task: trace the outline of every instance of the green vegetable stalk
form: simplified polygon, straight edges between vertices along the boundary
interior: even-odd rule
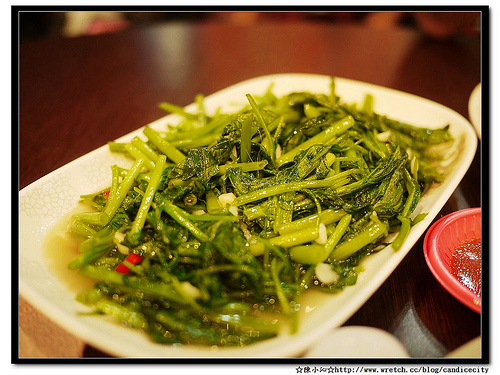
[[[440,165],[444,153],[452,140],[448,124],[439,129],[429,129],[394,120],[376,112],[376,98],[368,94],[361,105],[343,102],[332,79],[328,93],[294,92],[277,97],[270,86],[262,95],[249,93],[241,99],[249,103],[233,113],[207,112],[204,95],[197,95],[193,112],[164,101],[159,107],[181,119],[178,124],[166,124],[165,131],[144,127],[143,138],[136,136],[129,142],[109,142],[109,151],[121,153],[132,161],[129,170],[114,164],[111,168],[111,179],[107,188],[81,196],[81,203],[89,207],[87,211],[74,215],[70,230],[81,239],[78,253],[67,267],[95,281],[94,286],[78,295],[77,300],[91,307],[94,313],[107,315],[132,328],[141,330],[155,342],[166,345],[244,346],[275,337],[285,331],[293,334],[301,329],[300,313],[302,296],[312,289],[336,294],[356,283],[366,255],[379,251],[396,251],[404,247],[413,227],[426,215],[418,210],[420,200],[432,185],[444,180]],[[389,233],[396,235],[391,247],[387,247]],[[329,272],[328,279],[321,275],[322,269]]]

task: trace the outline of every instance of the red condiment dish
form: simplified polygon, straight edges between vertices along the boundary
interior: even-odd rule
[[[453,273],[450,266],[455,250],[466,242],[481,239],[481,208],[469,208],[452,213],[443,217],[435,222],[426,233],[423,246],[425,259],[431,271],[435,277],[446,290],[462,303],[471,309],[479,313],[481,312],[481,298],[459,281]]]

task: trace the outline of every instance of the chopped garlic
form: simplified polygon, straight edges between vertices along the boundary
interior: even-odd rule
[[[318,263],[315,267],[315,274],[319,281],[325,284],[332,284],[336,282],[339,278],[340,277],[338,273],[333,270],[329,264],[325,263]]]
[[[327,231],[326,226],[322,223],[320,223],[319,228],[319,235],[317,239],[315,241],[317,244],[322,245],[326,244],[327,240]]]
[[[229,212],[235,216],[238,216],[238,207],[236,206],[230,205],[228,209]]]
[[[202,293],[201,290],[191,284],[190,282],[185,281],[180,283],[183,291],[187,294],[194,299],[200,298],[202,297]]]
[[[276,147],[275,153],[276,157],[276,159],[279,159],[280,158],[282,154],[282,150],[280,145],[278,144]]]
[[[388,142],[390,139],[391,133],[390,131],[386,131],[377,134],[377,139],[382,142]]]
[[[218,196],[218,199],[219,203],[223,208],[227,206],[226,205],[233,203],[236,198],[236,196],[232,193],[226,193]]]
[[[125,233],[119,232],[115,232],[114,239],[114,241],[113,241],[117,247],[118,251],[122,254],[127,255],[125,254],[129,254],[130,250],[127,246],[123,245],[122,244],[125,238]]]

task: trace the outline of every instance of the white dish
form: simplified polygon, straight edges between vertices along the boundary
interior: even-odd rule
[[[393,335],[388,332],[378,328],[363,326],[345,326],[334,330],[320,338],[306,353],[303,357],[310,358],[406,358],[411,357],[402,342]]]
[[[446,355],[447,358],[481,358],[482,348],[482,341],[481,336],[478,336]]]
[[[285,335],[242,348],[215,348],[186,346],[175,347],[155,344],[143,333],[117,325],[97,316],[84,316],[77,313],[87,309],[75,300],[75,293],[58,276],[51,267],[43,252],[43,244],[49,231],[75,206],[81,194],[91,193],[110,185],[110,166],[116,163],[122,166],[127,166],[123,157],[110,153],[106,145],[66,165],[44,177],[19,192],[19,279],[20,293],[36,308],[62,327],[91,345],[113,356],[126,357],[255,357],[263,358],[300,356],[328,329],[340,326],[360,308],[389,276],[421,236],[447,201],[467,171],[474,157],[477,145],[477,139],[469,122],[459,114],[439,104],[419,97],[382,87],[355,81],[336,78],[336,89],[343,101],[361,103],[366,93],[371,93],[375,98],[375,111],[415,125],[436,128],[450,123],[452,134],[464,141],[460,146],[460,153],[452,167],[451,173],[442,184],[423,198],[415,213],[428,212],[427,218],[414,227],[403,247],[397,253],[390,247],[364,260],[365,271],[360,275],[357,284],[336,295],[316,293],[306,294],[299,332],[292,336]],[[213,111],[219,107],[228,111],[239,108],[246,101],[245,94],[261,95],[273,82],[275,95],[282,95],[292,91],[329,92],[330,77],[319,75],[295,74],[282,74],[260,77],[245,81],[208,96],[205,103],[207,111]],[[164,129],[166,125],[178,122],[178,117],[170,115],[149,124],[153,128]],[[118,139],[124,141],[142,135],[142,128]]]
[[[473,90],[469,99],[468,106],[469,116],[471,121],[473,125],[476,130],[479,139],[481,139],[481,83],[478,83]]]

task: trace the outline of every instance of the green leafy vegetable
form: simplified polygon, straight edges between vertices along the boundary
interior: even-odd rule
[[[310,288],[336,293],[355,283],[364,257],[385,247],[388,233],[398,233],[392,247],[396,251],[401,247],[412,228],[425,214],[413,216],[421,197],[430,187],[444,178],[439,166],[445,151],[452,141],[448,126],[437,129],[422,128],[391,119],[374,111],[374,98],[368,94],[362,106],[343,103],[335,91],[335,83],[332,78],[331,91],[324,94],[295,92],[276,98],[271,87],[261,96],[246,94],[248,104],[238,112],[206,114],[203,95],[196,96],[197,111],[193,113],[170,103],[161,103],[160,108],[181,117],[179,125],[162,130],[145,127],[144,138],[135,137],[128,143],[109,142],[110,151],[122,153],[132,160],[130,170],[113,165],[109,189],[81,196],[81,200],[92,209],[75,216],[70,229],[82,238],[79,255],[68,266],[96,281],[94,288],[78,294],[78,301],[93,307],[95,313],[111,315],[127,326],[143,330],[155,341],[166,344],[246,345],[278,335],[283,329],[298,330],[301,295]],[[324,283],[316,274],[317,265],[330,269],[335,277]]]

